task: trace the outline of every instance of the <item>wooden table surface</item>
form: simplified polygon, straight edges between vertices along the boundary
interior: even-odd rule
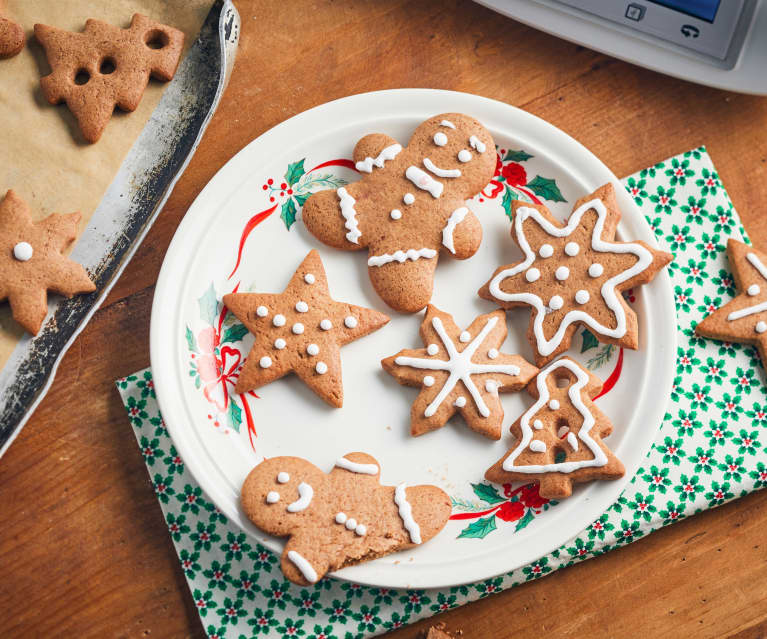
[[[205,636],[113,380],[149,365],[148,333],[153,290],[167,246],[187,208],[214,173],[244,145],[278,123],[310,107],[351,94],[387,88],[428,87],[476,93],[526,109],[574,136],[621,176],[704,143],[754,242],[767,249],[767,99],[726,93],[656,74],[540,33],[469,2],[318,0],[303,2],[237,0],[243,26],[236,66],[228,89],[198,151],[153,228],[103,306],[65,356],[49,394],[0,463],[0,637],[98,636],[153,637]],[[624,548],[441,616],[450,629],[464,629],[465,637],[613,636],[767,637],[767,492],[761,492],[671,526]],[[391,634],[398,639],[416,637],[428,620]]]

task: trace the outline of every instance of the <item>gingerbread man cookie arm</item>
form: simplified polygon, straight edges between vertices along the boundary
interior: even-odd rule
[[[448,252],[456,259],[463,260],[472,257],[480,247],[482,239],[482,227],[476,214],[464,205],[459,205],[450,214],[442,231],[442,249]]]
[[[354,473],[356,481],[373,481],[377,486],[380,476],[380,466],[377,460],[370,455],[362,452],[351,452],[337,459],[333,468],[330,473],[331,478],[339,474]]]
[[[376,133],[365,136],[358,141],[353,152],[353,161],[357,170],[363,175],[377,172],[382,169],[386,172],[388,168],[387,163],[395,158],[402,150],[402,146],[393,138],[385,134]]]
[[[286,578],[292,582],[300,585],[309,586],[320,580],[329,571],[330,563],[327,553],[319,545],[311,542],[311,530],[302,531],[288,540],[281,556],[281,568]]]
[[[309,231],[322,242],[334,248],[350,251],[355,251],[367,247],[368,236],[361,227],[362,211],[360,182],[341,187],[335,190],[326,190],[315,193],[304,203],[302,211],[302,220]]]
[[[410,540],[410,545],[415,546],[430,540],[443,528],[449,519],[452,509],[450,498],[444,491],[434,485],[426,485],[408,486],[401,482],[394,490],[394,499],[401,520]]]

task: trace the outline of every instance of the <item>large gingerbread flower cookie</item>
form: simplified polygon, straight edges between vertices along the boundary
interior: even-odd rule
[[[303,204],[303,219],[309,231],[326,244],[344,250],[368,249],[368,272],[374,288],[389,306],[402,312],[414,312],[423,308],[431,298],[435,270],[440,252],[459,259],[470,258],[478,249],[483,235],[479,221],[466,205],[466,200],[476,195],[492,178],[496,162],[494,142],[490,134],[477,120],[463,114],[449,113],[432,117],[417,128],[406,147],[384,134],[368,134],[357,143],[353,155],[356,167],[363,176],[359,181],[336,190],[316,192]]]

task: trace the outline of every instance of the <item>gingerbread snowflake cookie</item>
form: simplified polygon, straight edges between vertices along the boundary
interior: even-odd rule
[[[335,190],[315,193],[304,204],[302,216],[309,231],[326,244],[344,250],[368,249],[368,272],[374,288],[387,304],[398,311],[414,312],[423,308],[431,298],[434,275],[440,252],[459,259],[470,258],[478,249],[483,235],[479,220],[467,207],[466,200],[476,195],[491,180],[496,164],[496,154],[492,135],[476,120],[463,114],[449,113],[430,118],[417,128],[406,147],[387,135],[373,134],[363,137],[356,145],[353,156],[357,168],[363,176],[360,181]]]
[[[37,334],[47,313],[47,290],[67,296],[95,291],[95,286],[82,266],[64,256],[63,251],[67,249],[76,238],[77,226],[81,216],[79,212],[64,215],[53,214],[38,222],[33,222],[28,206],[13,190],[9,190],[0,204],[0,300],[9,299],[14,319],[29,333]]]
[[[621,292],[652,280],[658,271],[672,260],[671,254],[655,249],[643,242],[617,242],[614,238],[621,215],[612,185],[608,183],[578,201],[566,225],[557,221],[545,206],[516,201],[512,203],[513,219],[512,237],[523,251],[524,261],[498,268],[491,279],[479,290],[479,295],[508,309],[530,305],[533,311],[527,335],[533,347],[537,363],[540,367],[568,349],[579,325],[584,325],[601,341],[632,349],[638,348],[638,328],[636,314],[626,303]]]
[[[548,499],[560,499],[572,495],[572,484],[599,479],[606,480],[621,478],[625,472],[623,465],[602,440],[612,432],[612,423],[591,401],[603,389],[601,380],[571,359],[564,357],[548,365],[527,388],[536,401],[510,428],[517,441],[516,446],[486,472],[485,478],[492,482],[501,483],[537,481],[540,485],[540,495]]]
[[[415,436],[440,428],[458,411],[472,430],[492,439],[500,439],[503,415],[499,393],[523,389],[539,370],[520,356],[507,354],[499,351],[507,335],[504,311],[499,310],[477,317],[467,330],[461,330],[450,315],[429,304],[419,331],[426,348],[407,349],[382,361],[383,368],[397,379],[400,384],[422,388],[413,405],[411,412],[411,433]]]
[[[293,372],[317,394],[331,406],[340,407],[343,403],[343,395],[340,347],[380,328],[390,320],[387,316],[375,310],[335,301],[330,296],[326,275],[318,251],[312,250],[298,268],[284,292],[280,294],[250,293],[234,293],[223,296],[224,305],[255,335],[255,342],[240,372],[235,391],[241,393],[260,387]]]
[[[116,107],[131,112],[138,107],[150,77],[163,81],[171,81],[179,64],[185,35],[175,28],[155,22],[140,14],[134,14],[129,28],[122,29],[95,19],[87,19],[84,32],[74,33],[41,24],[34,25],[35,36],[43,47],[52,72],[41,79],[42,92],[49,103],[54,105],[65,102],[77,120],[84,137],[89,142],[94,143],[99,140]]]
[[[18,54],[23,48],[25,44],[25,36],[23,28],[17,23],[5,17],[0,16],[0,59],[10,58]]]
[[[740,292],[735,298],[703,319],[696,327],[696,334],[715,339],[756,345],[763,363],[767,366],[767,255],[739,241],[728,239],[727,250],[730,267],[737,287]]]
[[[281,565],[284,574],[292,582],[303,585],[315,583],[327,573],[421,544],[432,538],[444,527],[451,513],[451,500],[441,489],[431,485],[408,486],[403,482],[396,487],[379,485],[380,467],[374,458],[364,453],[354,451],[339,459],[331,472],[326,474],[305,459],[294,457],[277,457],[266,460],[253,469],[244,482],[241,498],[242,507],[248,518],[264,532],[281,537],[289,537],[282,554]]]

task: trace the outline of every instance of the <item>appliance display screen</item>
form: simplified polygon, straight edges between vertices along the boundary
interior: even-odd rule
[[[694,17],[713,23],[715,17],[722,0],[649,0],[653,3],[667,7]]]

